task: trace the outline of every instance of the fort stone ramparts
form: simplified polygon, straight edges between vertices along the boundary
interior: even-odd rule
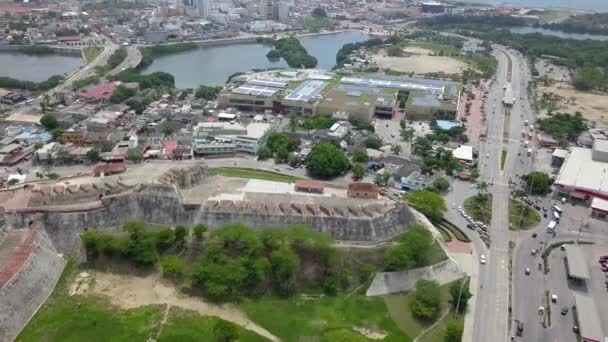
[[[65,260],[56,250],[44,229],[37,227],[32,227],[24,230],[23,239],[9,261],[0,271],[0,341],[10,341],[14,339],[52,292],[59,279],[66,264]]]

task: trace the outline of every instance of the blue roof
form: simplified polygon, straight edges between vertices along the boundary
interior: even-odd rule
[[[461,124],[459,121],[439,120],[434,121],[436,122],[437,127],[443,130],[449,130],[452,128],[461,126]]]

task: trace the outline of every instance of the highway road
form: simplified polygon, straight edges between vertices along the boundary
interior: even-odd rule
[[[499,46],[493,46],[498,62],[496,79],[488,96],[486,107],[487,118],[486,125],[488,138],[480,146],[480,168],[481,180],[492,183],[488,191],[493,195],[492,210],[493,214],[489,230],[491,242],[490,248],[487,252],[487,264],[480,266],[478,295],[476,302],[473,336],[473,341],[507,341],[511,335],[508,330],[509,310],[510,275],[509,264],[509,242],[511,235],[509,230],[508,207],[510,188],[509,183],[518,175],[527,174],[532,164],[532,157],[527,157],[521,142],[521,133],[526,119],[532,121],[533,114],[527,100],[527,84],[530,77],[525,59],[515,52]],[[516,101],[512,108],[505,108],[502,103],[504,92],[503,86],[509,83]],[[507,155],[504,170],[501,168],[501,159],[504,150]]]
[[[114,75],[128,68],[133,68],[137,66],[141,62],[142,56],[141,52],[139,50],[136,46],[128,46],[127,49],[127,57],[115,68],[109,72],[109,75]]]

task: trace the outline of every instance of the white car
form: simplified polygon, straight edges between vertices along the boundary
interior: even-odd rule
[[[480,257],[480,263],[482,264],[486,264],[486,258],[484,254],[483,253]]]

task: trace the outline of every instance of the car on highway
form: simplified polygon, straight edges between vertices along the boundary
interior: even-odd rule
[[[526,268],[525,271],[525,275],[530,275],[530,268]]]
[[[567,307],[563,307],[561,311],[561,315],[567,315],[567,314],[569,310],[569,308]]]
[[[486,264],[487,261],[486,260],[485,254],[481,254],[480,259],[480,263],[482,264]]]
[[[558,297],[556,294],[552,294],[551,296],[551,300],[553,303],[557,303]]]

